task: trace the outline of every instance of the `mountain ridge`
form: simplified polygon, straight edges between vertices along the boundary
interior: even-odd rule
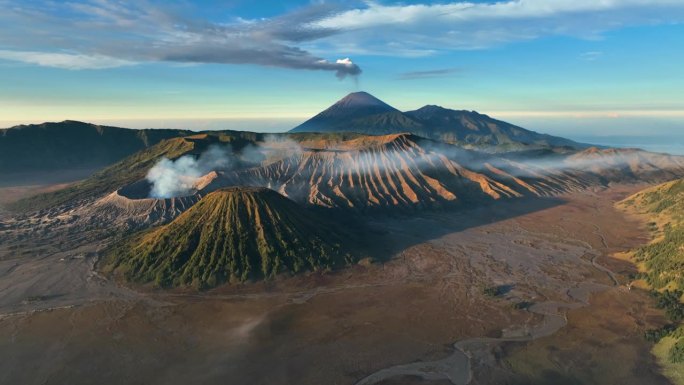
[[[73,168],[98,168],[112,164],[132,154],[150,147],[166,139],[193,134],[191,130],[163,129],[133,129],[99,125],[72,120],[66,120],[61,122],[48,122],[37,124],[21,125],[0,129],[0,173],[13,174],[37,171],[49,171]]]
[[[377,98],[365,92],[356,92],[346,96],[315,116],[289,131],[290,133],[311,132],[355,132],[372,135],[382,135],[405,132],[411,133],[427,138],[451,143],[476,147],[490,150],[494,149],[503,150],[523,148],[531,146],[546,147],[564,147],[582,149],[589,146],[571,140],[528,130],[474,111],[455,110],[429,104],[415,110],[402,112]],[[350,100],[360,100],[366,102],[350,103]],[[366,108],[371,104],[374,108]]]

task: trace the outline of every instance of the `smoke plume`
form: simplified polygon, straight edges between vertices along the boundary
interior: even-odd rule
[[[262,141],[254,144],[249,144],[235,152],[231,146],[224,146],[212,145],[198,157],[191,155],[185,155],[175,160],[163,157],[151,168],[146,177],[147,181],[152,184],[148,197],[162,199],[190,195],[196,191],[199,180],[211,171],[226,171],[247,166],[256,166],[302,153],[300,144],[284,136],[272,135],[266,135]]]
[[[185,155],[175,160],[171,160],[165,157],[159,160],[156,165],[149,170],[146,178],[152,185],[150,192],[150,197],[155,198],[167,198],[188,195],[193,191],[199,178],[213,170],[220,169],[227,169],[232,165],[233,161],[229,148],[216,146],[211,146],[197,158],[191,155]]]

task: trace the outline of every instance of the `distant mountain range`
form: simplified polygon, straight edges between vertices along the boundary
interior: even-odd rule
[[[449,143],[466,145],[488,150],[500,151],[526,149],[533,147],[565,147],[577,149],[590,147],[588,145],[575,142],[571,140],[535,132],[507,123],[473,111],[453,110],[433,105],[428,105],[413,111],[402,112],[371,95],[365,92],[356,92],[348,95],[317,115],[291,130],[290,132],[354,132],[372,135],[381,135],[399,133],[410,133],[423,137]]]
[[[136,152],[154,145],[165,139],[189,135],[193,132],[186,130],[162,129],[146,129],[142,130],[103,126],[68,120],[57,123],[48,123],[17,126],[0,130],[0,173],[17,173],[39,171],[48,171],[78,168],[83,169],[91,169],[104,167],[120,160]]]
[[[401,133],[409,133],[426,138],[491,152],[521,151],[542,148],[560,150],[584,149],[589,146],[567,139],[538,133],[470,111],[452,110],[430,105],[414,111],[402,112],[365,92],[357,92],[348,95],[327,109],[290,131],[290,135],[296,134],[299,141],[304,133],[342,133],[368,135],[383,135]],[[98,125],[68,120],[64,122],[22,125],[0,130],[0,175],[79,169],[93,170],[110,165],[130,155],[167,139],[191,135],[197,133],[189,130],[167,129],[131,129]],[[214,132],[251,139],[260,140],[264,134],[226,130]]]

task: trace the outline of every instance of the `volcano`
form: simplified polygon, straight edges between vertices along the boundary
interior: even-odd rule
[[[405,115],[400,111],[366,92],[356,92],[348,95],[317,115],[291,130],[292,133],[309,132],[353,132],[376,135],[405,132],[410,132],[421,129],[421,124]]]
[[[496,152],[526,149],[530,147],[565,147],[577,149],[583,149],[589,146],[567,139],[539,133],[510,124],[473,111],[453,110],[434,105],[428,105],[414,111],[402,112],[366,92],[356,92],[348,95],[317,115],[291,130],[290,133],[311,132],[329,133],[334,132],[352,132],[373,135],[383,135],[401,133],[410,133],[423,137],[444,142],[471,146]]]
[[[341,246],[355,238],[317,214],[303,208],[294,202],[274,191],[266,188],[237,187],[217,190],[209,194],[184,213],[168,224],[143,233],[113,249],[106,267],[107,271],[121,272],[129,280],[144,283],[153,281],[161,287],[191,285],[198,288],[207,288],[223,283],[269,278],[284,272],[295,273],[312,270],[332,269],[352,260],[351,254]]]

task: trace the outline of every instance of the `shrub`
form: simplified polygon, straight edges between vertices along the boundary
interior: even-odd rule
[[[669,353],[669,360],[673,363],[680,363],[684,362],[684,339],[680,338],[673,346],[670,350]]]

